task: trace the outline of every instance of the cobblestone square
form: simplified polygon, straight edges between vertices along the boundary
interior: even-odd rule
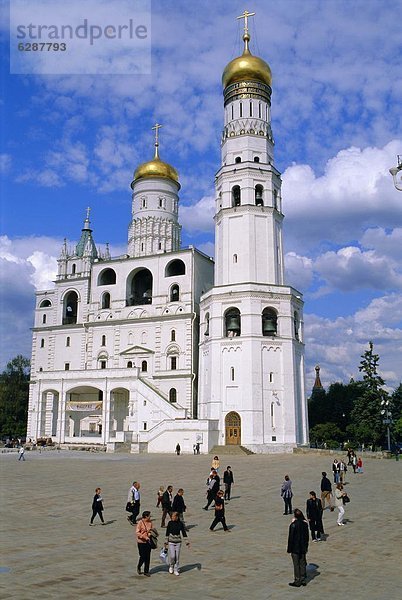
[[[315,599],[338,595],[355,600],[398,600],[401,596],[401,525],[400,510],[402,461],[374,459],[363,455],[364,475],[347,473],[347,491],[351,499],[345,514],[347,527],[336,527],[336,512],[324,511],[326,541],[308,546],[309,580],[306,588],[289,588],[293,573],[290,556],[285,553],[290,516],[283,516],[283,504],[279,491],[284,475],[288,473],[293,482],[293,506],[304,510],[310,489],[319,493],[321,470],[330,473],[334,456],[303,455],[221,456],[220,475],[229,463],[236,477],[231,500],[226,506],[226,519],[232,534],[225,534],[219,526],[212,534],[208,529],[215,513],[202,511],[212,456],[168,455],[125,455],[53,450],[41,452],[26,452],[26,462],[19,461],[16,453],[1,454],[1,540],[0,585],[1,597],[14,600],[89,599],[102,598],[106,600],[141,597],[156,600],[169,597],[176,600],[209,599],[285,600],[296,596]],[[159,560],[159,550],[152,551],[150,579],[136,575],[137,551],[134,530],[128,523],[124,509],[129,487],[133,480],[141,482],[141,510],[151,510],[161,537],[160,510],[156,508],[156,493],[160,485],[184,488],[191,549],[182,548],[180,577],[172,577]],[[89,527],[93,494],[97,485],[102,488],[107,526]]]

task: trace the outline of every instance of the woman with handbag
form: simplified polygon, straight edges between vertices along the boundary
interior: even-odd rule
[[[149,511],[145,511],[142,513],[142,517],[138,522],[136,528],[136,535],[139,554],[139,561],[137,567],[137,572],[140,576],[142,573],[141,568],[144,564],[144,576],[150,577],[149,571],[151,550],[151,529],[153,529],[153,525]]]
[[[338,509],[337,526],[344,526],[343,519],[345,512],[344,503],[345,505],[344,499],[347,498],[347,502],[350,501],[347,495],[343,490],[343,486],[342,483],[337,483],[335,491],[335,505]]]

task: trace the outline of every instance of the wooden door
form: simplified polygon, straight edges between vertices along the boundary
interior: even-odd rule
[[[226,445],[241,445],[241,419],[237,412],[232,412],[227,414],[225,419],[226,439]]]

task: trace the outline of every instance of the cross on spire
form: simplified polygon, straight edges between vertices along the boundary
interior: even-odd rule
[[[161,124],[155,123],[155,124],[152,128],[152,130],[155,130],[155,158],[158,158],[159,156],[158,152],[159,142],[159,130],[162,126]]]
[[[255,12],[249,13],[246,9],[243,14],[237,17],[237,19],[244,19],[244,34],[248,34],[248,18],[255,15],[256,14]]]

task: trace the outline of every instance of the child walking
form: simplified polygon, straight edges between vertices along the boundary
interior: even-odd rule
[[[89,526],[93,525],[94,518],[98,514],[102,523],[102,525],[106,525],[105,524],[103,516],[103,499],[101,495],[101,488],[97,487],[99,488],[96,488],[95,493],[92,504],[92,515],[91,520]]]

